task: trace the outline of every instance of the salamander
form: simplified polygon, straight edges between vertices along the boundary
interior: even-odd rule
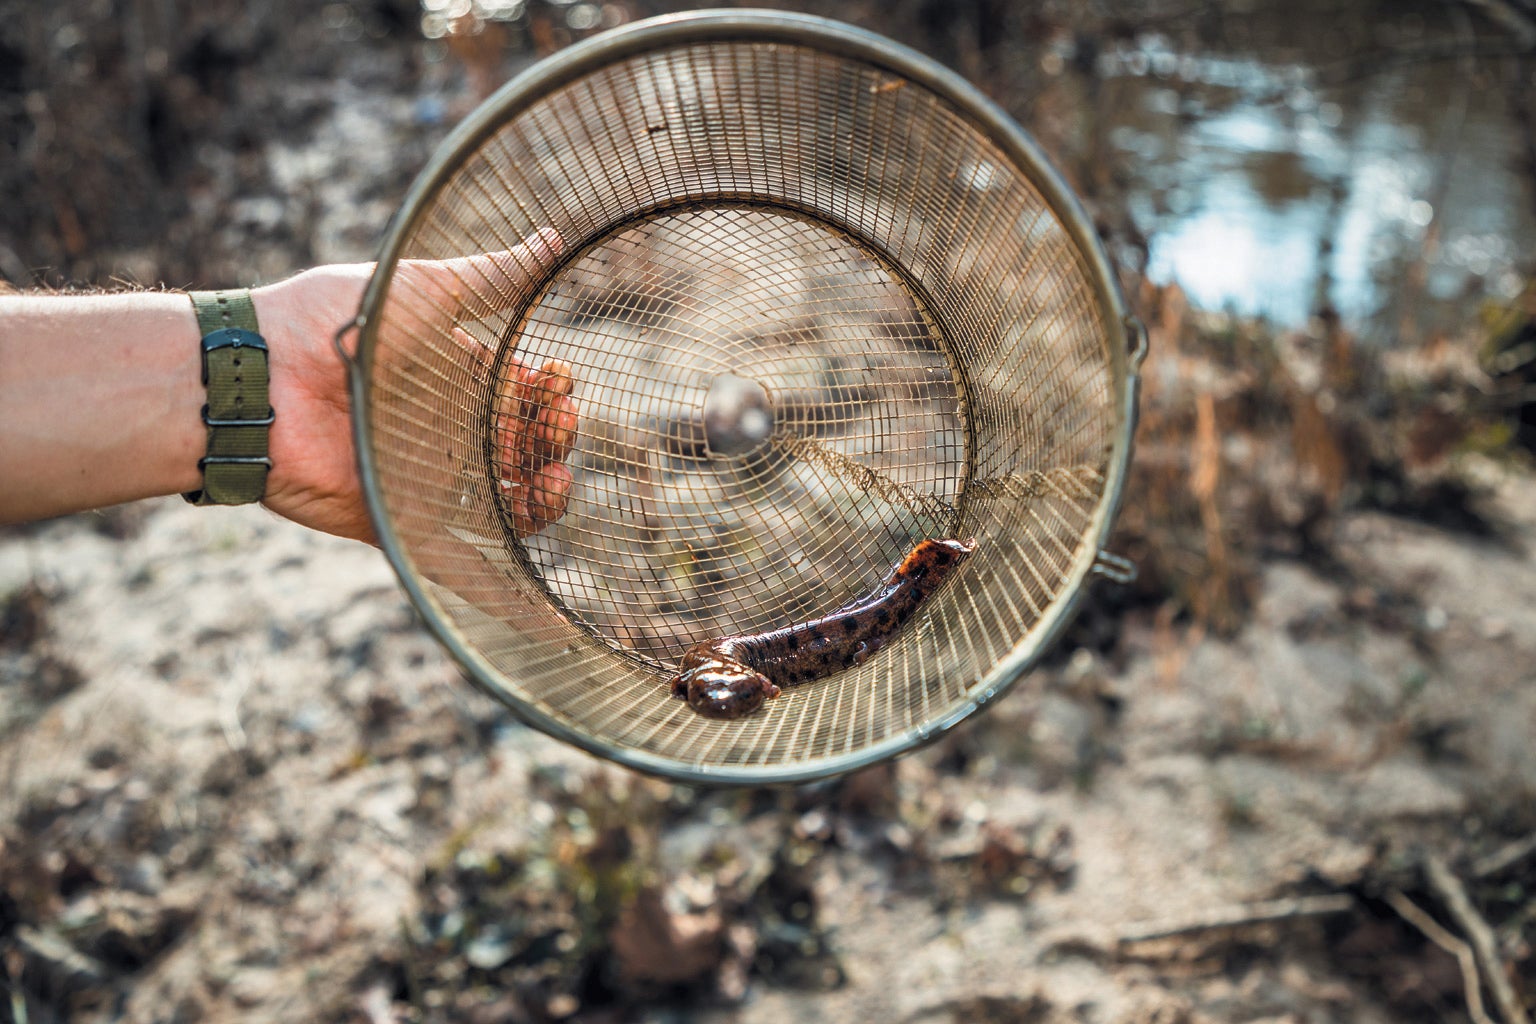
[[[976,541],[924,539],[899,561],[879,587],[822,617],[767,632],[724,637],[698,643],[684,653],[669,687],[673,696],[685,700],[697,712],[710,718],[735,719],[756,711],[765,700],[779,695],[783,687],[818,679],[848,667],[860,665],[895,636],[920,605],[975,548]]]

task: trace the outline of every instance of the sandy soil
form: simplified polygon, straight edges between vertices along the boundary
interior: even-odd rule
[[[459,1006],[466,992],[516,1001],[505,1020],[623,1007],[640,1019],[777,1020],[1454,1020],[1460,995],[1443,962],[1378,903],[1389,888],[1422,893],[1415,865],[1434,852],[1464,870],[1534,824],[1536,573],[1536,481],[1516,475],[1498,485],[1513,537],[1479,541],[1378,514],[1355,514],[1341,525],[1348,581],[1294,563],[1268,565],[1253,621],[1231,640],[1206,639],[1132,615],[1114,663],[1081,650],[1035,678],[988,716],[891,769],[794,792],[698,793],[632,777],[529,731],[471,689],[419,625],[378,552],[304,531],[254,509],[203,511],[170,500],[11,531],[0,544],[0,593],[11,594],[4,652],[6,877],[30,988],[96,1007],[78,1019],[391,1019],[426,991]],[[581,978],[489,984],[518,953],[517,926],[554,913],[553,962],[593,944]],[[1345,894],[1335,912],[1149,942],[1124,940],[1166,925],[1197,925],[1267,900]],[[709,940],[679,978],[620,936],[652,926],[633,914],[648,886],[660,894],[665,935],[692,927]],[[471,904],[492,861],[518,864],[526,891],[498,914],[473,910],[481,934],[442,936],[443,906]],[[451,947],[470,959],[465,987],[399,981],[404,966]],[[624,835],[636,891],[576,877],[614,834]],[[800,947],[774,959],[770,919],[796,909],[806,918]],[[764,908],[760,897],[781,876],[797,879],[804,897]],[[616,901],[585,921],[579,905]]]

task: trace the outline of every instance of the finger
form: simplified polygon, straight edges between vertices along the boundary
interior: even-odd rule
[[[553,359],[546,362],[540,370],[532,379],[531,383],[535,391],[533,396],[535,401],[542,406],[550,405],[556,399],[570,395],[575,385],[570,365],[562,360]]]
[[[494,353],[491,348],[475,338],[461,327],[454,327],[451,333],[453,341],[464,351],[470,355],[473,361],[473,368],[477,377],[490,369],[494,360]]]
[[[530,521],[529,533],[535,533],[562,517],[567,509],[574,478],[569,468],[562,463],[551,463],[532,475],[526,488],[527,514]]]
[[[518,486],[507,491],[506,506],[512,520],[514,532],[521,537],[528,536],[538,532],[533,520],[529,515],[526,488]],[[511,486],[507,481],[503,481],[503,486]]]
[[[564,457],[573,445],[577,425],[574,402],[568,397],[575,386],[569,365],[559,360],[550,360],[538,371],[532,372],[521,366],[516,370],[510,399],[499,416],[498,423],[502,435],[499,439],[508,463],[530,471]]]
[[[441,259],[403,259],[396,265],[393,292],[399,305],[393,315],[411,323],[411,333],[426,337],[464,320],[483,319],[517,306],[548,271],[564,245],[557,231],[551,228],[540,229],[519,244],[505,250]]]
[[[577,435],[578,419],[573,400],[561,397],[554,403],[541,409],[532,433],[531,454],[535,468],[550,463],[564,460],[573,447]]]
[[[568,467],[562,464],[551,464],[533,476],[532,481],[521,484],[503,480],[506,505],[512,519],[515,532],[520,536],[531,536],[561,518],[567,510],[573,478]]]
[[[534,468],[563,457],[573,443],[575,424],[571,413],[569,396],[575,386],[569,363],[553,359],[546,362],[530,383],[528,394],[529,405],[524,411],[528,434],[524,465]]]
[[[526,296],[533,283],[542,278],[562,248],[562,239],[555,229],[546,227],[535,232],[518,245],[503,251],[477,254],[442,261],[440,265],[451,277],[445,282],[450,286],[449,293],[459,307],[456,317],[482,318],[514,307]]]
[[[514,383],[507,391],[497,418],[498,434],[498,456],[510,467],[532,468],[532,430],[536,424],[536,407],[533,402],[532,371],[520,372],[514,375]]]

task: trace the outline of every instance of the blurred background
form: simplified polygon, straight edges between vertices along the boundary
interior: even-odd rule
[[[988,0],[784,4],[886,33],[959,71],[1034,134],[1087,205],[1151,336],[1137,459],[1114,547],[1141,567],[1135,584],[1101,587],[1054,658],[1002,704],[922,753],[844,780],[791,790],[704,792],[613,770],[528,731],[471,688],[422,630],[380,555],[244,509],[210,512],[157,501],[0,532],[0,1021],[1095,1021],[1527,1021],[1536,984],[1536,481],[1536,98],[1536,7],[1528,0],[1134,0],[1118,4]],[[14,288],[220,287],[268,282],[320,262],[370,260],[407,186],[451,127],[518,70],[576,40],[683,4],[535,0],[0,0],[0,278]]]

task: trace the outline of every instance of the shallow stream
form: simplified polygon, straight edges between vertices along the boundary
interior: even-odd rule
[[[1508,55],[1521,41],[1466,6],[1378,3],[1341,4],[1309,0],[1234,14],[1230,4],[1214,28],[1193,15],[1165,31],[1143,31],[1092,54],[1109,149],[1122,173],[1130,217],[1147,242],[1147,272],[1157,282],[1177,281],[1198,305],[1294,324],[1328,304],[1354,327],[1378,339],[1454,328],[1490,299],[1508,301],[1525,288],[1536,237],[1529,138],[1515,108],[1516,92],[1533,88],[1531,61],[1521,69]],[[1077,42],[1059,42],[1045,57],[1047,71],[1084,62]]]

